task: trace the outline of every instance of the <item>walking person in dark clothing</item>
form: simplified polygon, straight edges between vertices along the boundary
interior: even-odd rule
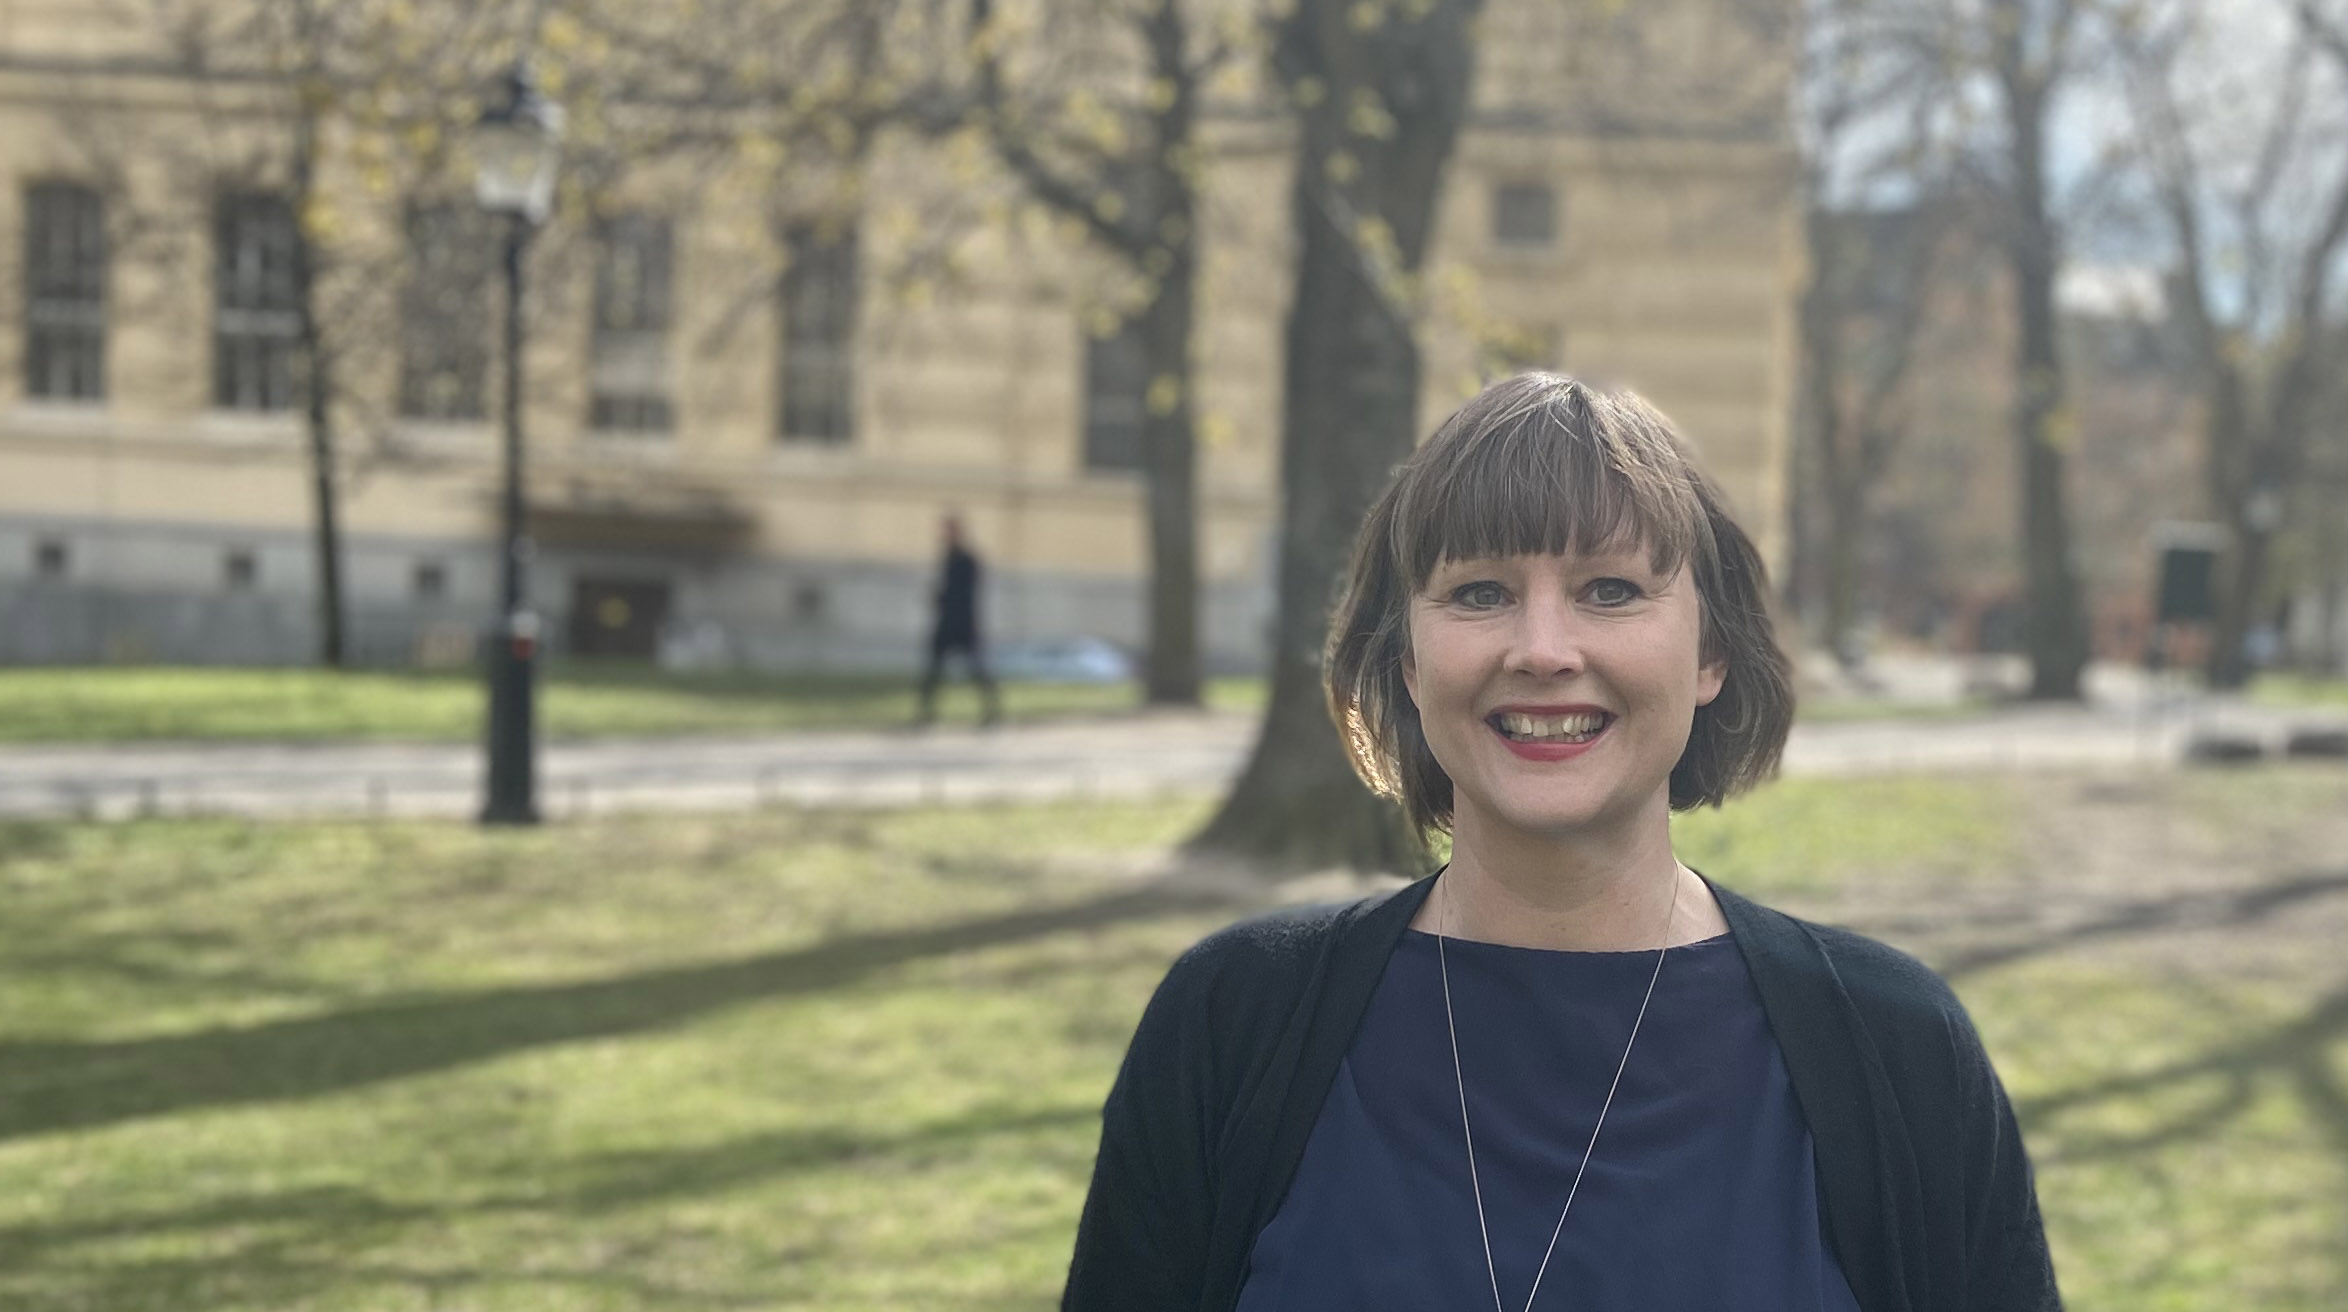
[[[935,694],[943,673],[945,658],[951,653],[960,652],[984,701],[983,723],[995,724],[1001,717],[999,693],[985,666],[978,612],[978,601],[982,572],[980,560],[965,544],[959,517],[949,515],[942,521],[944,552],[939,585],[935,594],[936,616],[926,668],[920,689],[919,723],[927,724],[935,719]]]

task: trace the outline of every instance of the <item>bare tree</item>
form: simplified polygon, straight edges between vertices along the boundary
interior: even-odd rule
[[[1934,277],[1937,244],[1948,217],[1945,198],[1937,194],[1895,209],[1846,210],[1814,206],[1804,216],[1811,277],[1801,296],[1798,318],[1803,347],[1801,399],[1809,492],[1818,499],[1822,532],[1819,568],[1823,606],[1819,635],[1840,663],[1853,670],[1863,663],[1856,633],[1862,560],[1872,500],[1891,465],[1912,418],[1910,379]]]
[[[1822,604],[1818,636],[1846,669],[1860,663],[1855,633],[1861,553],[1870,505],[1907,426],[1908,383],[1919,330],[1933,286],[1936,247],[1951,213],[1945,150],[1934,125],[1953,92],[1951,69],[1920,36],[1915,8],[1896,0],[1821,0],[1812,6],[1798,98],[1807,276],[1796,312],[1802,359],[1792,489],[1798,565],[1789,571],[1788,588],[1797,593],[1814,582]]]
[[[2125,46],[2136,131],[2174,267],[2169,283],[2204,398],[2204,484],[2209,510],[2231,530],[2206,674],[2215,687],[2239,687],[2250,673],[2244,638],[2268,593],[2276,546],[2325,410],[2338,388],[2337,362],[2348,337],[2348,310],[2338,286],[2348,229],[2348,172],[2336,146],[2348,124],[2348,12],[2310,0],[2275,0],[2265,15],[2283,38],[2272,46],[2245,41],[2243,13],[2224,28],[2201,6],[2179,5],[2130,28]]]
[[[1998,127],[1993,162],[1983,171],[1997,203],[1997,233],[2010,269],[2016,316],[2012,434],[2016,452],[2026,598],[2025,643],[2032,671],[2027,695],[2034,699],[2077,699],[2089,652],[2085,607],[2073,557],[2064,450],[2057,431],[2066,399],[2055,299],[2063,243],[2048,148],[2057,102],[2080,63],[2082,15],[2094,0],[1962,0],[1952,7],[1959,47],[1988,76]]]
[[[1240,48],[1231,29],[1202,40],[1185,0],[1130,0],[1122,5],[1048,6],[1016,29],[1000,20],[993,0],[969,0],[977,114],[998,157],[1035,199],[1082,225],[1093,242],[1122,262],[1143,289],[1128,324],[1139,335],[1145,385],[1140,430],[1151,558],[1145,696],[1151,703],[1196,705],[1201,693],[1193,346],[1197,293],[1201,153],[1198,122],[1206,80]],[[1139,50],[1133,66],[1037,76],[1036,51],[1016,63],[1027,75],[1007,76],[1005,47],[1018,32],[1066,45],[1071,27],[1089,18]]]
[[[1482,0],[1435,0],[1412,6],[1370,7],[1339,0],[1299,0],[1277,31],[1273,61],[1298,123],[1299,143],[1290,200],[1299,243],[1295,295],[1286,328],[1279,585],[1270,700],[1250,761],[1216,816],[1190,843],[1193,850],[1238,857],[1267,868],[1403,868],[1419,856],[1419,842],[1396,808],[1371,796],[1350,770],[1325,702],[1320,666],[1331,596],[1357,525],[1392,469],[1413,448],[1421,377],[1415,283],[1425,258],[1445,169],[1467,116],[1474,62],[1470,30]]]

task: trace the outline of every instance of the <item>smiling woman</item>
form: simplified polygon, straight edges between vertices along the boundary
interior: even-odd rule
[[[1962,1008],[1940,979],[1891,948],[1762,908],[1684,867],[1671,849],[1671,811],[1719,802],[1773,772],[1793,714],[1787,663],[1772,634],[1760,557],[1667,419],[1638,397],[1536,373],[1497,384],[1453,416],[1401,469],[1364,523],[1324,664],[1331,707],[1359,773],[1425,829],[1451,832],[1451,863],[1401,891],[1357,903],[1247,922],[1211,936],[1176,963],[1145,1014],[1111,1096],[1063,1308],[1296,1310],[1562,1307],[1649,1312],[1746,1307],[1826,1312],[1986,1312],[2059,1306],[2028,1165],[2007,1100]]]

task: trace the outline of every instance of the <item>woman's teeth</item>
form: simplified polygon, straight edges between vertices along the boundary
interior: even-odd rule
[[[1605,725],[1608,717],[1603,713],[1583,713],[1558,716],[1538,716],[1516,713],[1502,713],[1496,717],[1497,725],[1505,736],[1515,741],[1571,743],[1585,741],[1595,736]]]

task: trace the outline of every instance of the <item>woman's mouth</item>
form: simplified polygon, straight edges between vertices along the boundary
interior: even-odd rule
[[[1487,723],[1505,739],[1514,744],[1570,745],[1589,742],[1602,733],[1614,717],[1603,711],[1586,711],[1550,715],[1503,711],[1487,716]]]
[[[1571,711],[1546,717],[1524,711],[1495,711],[1483,720],[1519,760],[1567,760],[1596,749],[1616,719],[1605,711]]]
[[[1595,749],[1602,741],[1616,717],[1604,711],[1587,709],[1556,713],[1498,711],[1487,717],[1487,723],[1509,752],[1523,760],[1547,763],[1562,762]]]

